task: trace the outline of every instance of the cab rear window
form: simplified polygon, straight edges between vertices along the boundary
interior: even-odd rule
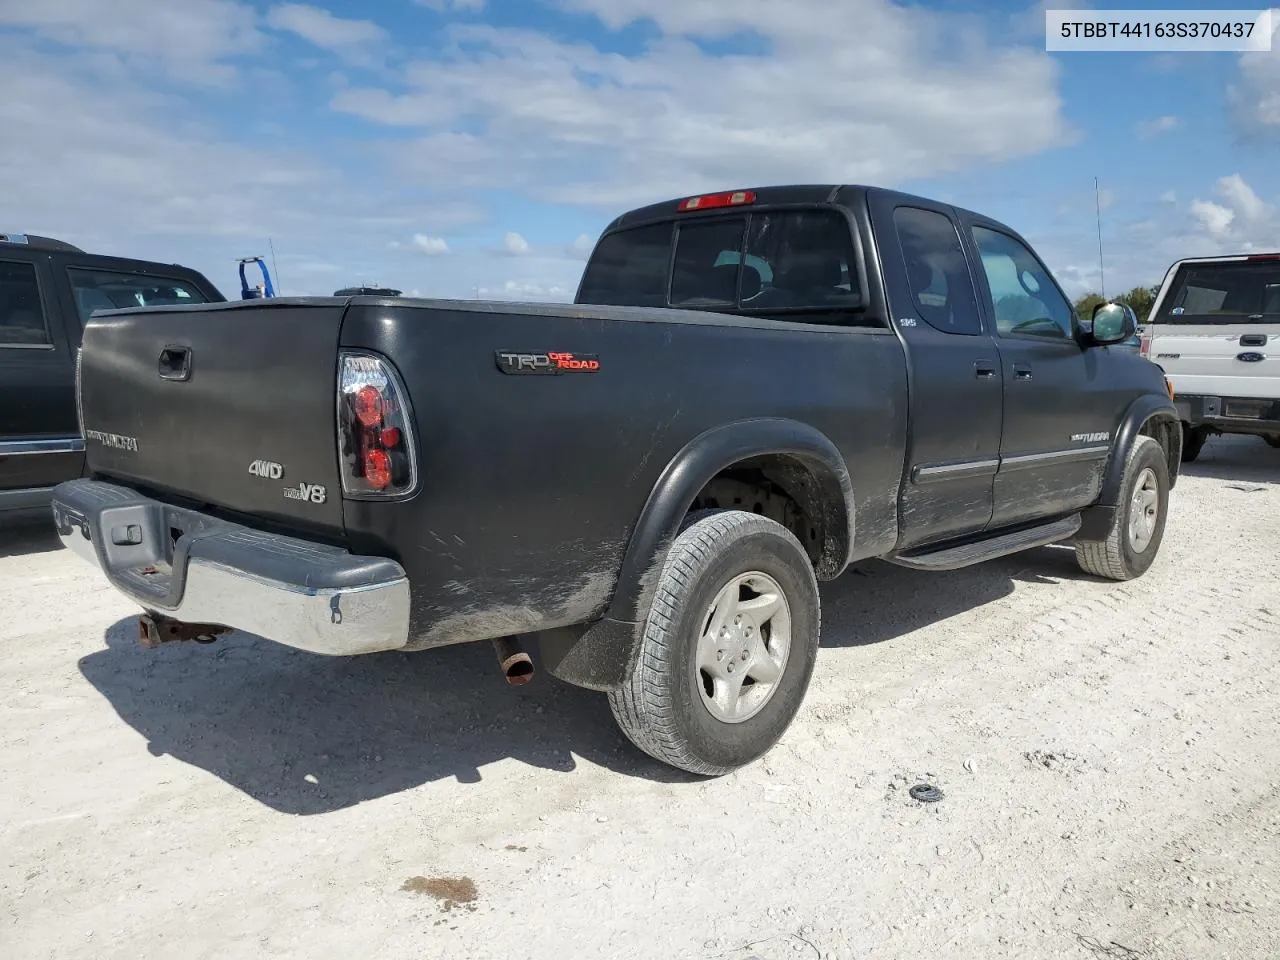
[[[847,221],[835,210],[812,209],[758,212],[670,221],[619,231],[602,238],[585,272],[577,302],[619,305],[664,306],[741,313],[840,313],[862,307],[863,298],[856,268],[853,242]]]
[[[1215,324],[1280,323],[1280,260],[1261,260],[1205,264],[1187,264],[1180,267],[1155,322],[1161,323],[1210,325]]]
[[[207,302],[207,298],[195,287],[182,281],[150,275],[71,267],[68,271],[81,323],[86,322],[94,311],[160,305],[181,305]]]

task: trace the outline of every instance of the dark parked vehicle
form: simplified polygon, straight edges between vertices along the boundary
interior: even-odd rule
[[[201,274],[180,266],[89,254],[68,243],[37,236],[0,233],[0,517],[34,509],[47,511],[53,486],[64,480],[82,476],[84,469],[84,444],[77,425],[73,368],[83,325],[94,310],[160,304],[172,306],[224,300],[220,292]]]
[[[524,681],[533,667],[518,638],[536,635],[544,667],[571,684],[607,692],[616,719],[633,742],[659,760],[701,774],[721,774],[761,756],[788,727],[806,691],[819,646],[819,583],[870,557],[925,570],[946,570],[1068,539],[1084,571],[1118,581],[1142,575],[1157,554],[1181,454],[1177,414],[1159,370],[1120,345],[1137,327],[1131,310],[1106,304],[1082,324],[1045,265],[1015,231],[971,211],[873,187],[794,186],[740,191],[655,204],[617,218],[596,244],[574,305],[324,297],[111,312],[91,319],[85,333],[80,387],[91,477],[60,485],[52,507],[62,539],[141,605],[143,640],[208,639],[230,626],[316,653],[344,655],[494,640],[508,677]]]

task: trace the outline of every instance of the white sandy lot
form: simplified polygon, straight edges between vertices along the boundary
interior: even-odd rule
[[[1273,958],[1280,943],[1280,453],[1253,439],[1213,439],[1177,485],[1162,554],[1146,577],[1120,586],[1078,573],[1070,551],[1055,547],[945,575],[867,564],[824,589],[824,646],[802,716],[766,760],[714,782],[685,777],[640,757],[615,729],[603,697],[540,676],[526,689],[506,688],[487,645],[338,661],[305,655],[247,636],[147,651],[134,642],[133,607],[41,529],[0,533],[0,957],[25,958],[549,958],[1020,958]],[[934,806],[910,800],[906,788],[925,778],[946,792]]]

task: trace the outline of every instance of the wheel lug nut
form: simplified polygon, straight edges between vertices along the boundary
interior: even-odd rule
[[[721,649],[717,651],[717,658],[719,661],[723,661],[725,657],[725,650]]]
[[[741,654],[740,659],[744,662],[748,661],[749,656],[749,652],[745,649]]]
[[[734,625],[737,626],[741,625],[742,617],[737,615],[734,619]]]
[[[734,665],[732,662],[727,666],[727,671],[731,674],[734,670]]]

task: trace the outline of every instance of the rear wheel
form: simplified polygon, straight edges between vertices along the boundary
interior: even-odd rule
[[[1278,434],[1265,436],[1264,438],[1267,443],[1274,448],[1280,448],[1280,434]]]
[[[1150,567],[1158,551],[1164,530],[1169,494],[1169,470],[1163,447],[1151,437],[1139,435],[1128,452],[1122,481],[1120,498],[1107,538],[1095,541],[1075,541],[1077,563],[1085,572],[1108,579],[1123,581],[1141,576]]]
[[[1192,462],[1197,459],[1208,437],[1208,432],[1200,428],[1193,428],[1187,424],[1183,424],[1183,431],[1182,462]]]
[[[637,747],[662,762],[701,775],[720,775],[756,760],[775,744],[792,721],[805,695],[815,661],[820,629],[820,601],[812,565],[799,542],[785,527],[760,515],[739,511],[719,511],[695,517],[672,543],[660,574],[629,681],[609,696],[611,709],[621,729]]]

